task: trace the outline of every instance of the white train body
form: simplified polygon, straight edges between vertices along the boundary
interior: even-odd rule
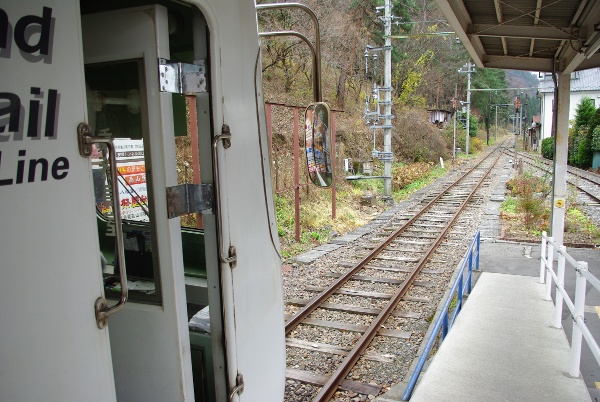
[[[0,315],[0,401],[187,401],[198,400],[281,401],[285,380],[285,349],[282,286],[264,118],[256,11],[254,1],[197,0],[141,5],[144,1],[0,0]],[[104,323],[96,321],[95,306],[97,299],[107,296],[109,306],[119,302],[119,286],[106,285],[118,271],[112,215],[96,208],[111,200],[95,188],[94,157],[82,156],[78,142],[78,125],[88,123],[94,137],[129,138],[143,143],[143,159],[134,178],[145,184],[135,196],[119,187],[121,206],[144,199],[145,219],[123,220],[125,261],[138,288],[130,288],[127,303]],[[202,210],[203,229],[183,228],[168,199],[168,189],[178,186],[176,136],[180,135],[182,102],[191,96],[163,91],[161,59],[193,65],[204,61],[203,81],[192,91],[198,114],[198,148],[201,184],[212,184],[204,200],[213,206]],[[190,315],[209,305],[211,334],[188,330]],[[192,257],[185,261],[186,248]]]

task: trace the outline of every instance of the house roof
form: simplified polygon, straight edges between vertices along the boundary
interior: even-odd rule
[[[600,91],[600,68],[595,68],[591,69],[578,71],[571,73],[570,90],[571,92],[594,91]],[[546,74],[543,79],[539,82],[538,91],[541,93],[553,92],[554,88],[554,84],[550,74]]]
[[[566,73],[600,66],[600,28],[596,25],[600,20],[600,0],[435,0],[439,7],[478,67]]]

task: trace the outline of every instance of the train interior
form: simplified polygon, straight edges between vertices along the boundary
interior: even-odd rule
[[[85,64],[86,91],[90,124],[96,136],[109,136],[114,138],[117,157],[118,183],[111,183],[106,148],[95,146],[92,159],[96,215],[105,289],[107,299],[118,299],[120,288],[119,262],[116,257],[113,215],[112,211],[115,200],[111,199],[111,186],[118,186],[123,226],[126,269],[129,283],[129,303],[160,305],[164,302],[160,270],[170,267],[159,267],[157,245],[159,238],[154,220],[156,212],[151,177],[160,167],[161,161],[153,161],[151,149],[162,145],[153,143],[148,133],[153,110],[148,105],[151,91],[146,84],[146,75],[158,73],[149,71],[141,58],[122,58],[116,51],[114,60],[92,61]],[[193,29],[193,18],[202,18],[201,13],[181,3],[160,1],[92,1],[82,0],[80,4],[85,30],[86,19],[103,12],[128,9],[158,3],[168,9],[168,23],[170,63],[199,64],[195,54],[204,49],[204,74],[208,83],[206,91],[200,95],[188,93],[171,93],[173,130],[169,134],[175,154],[178,184],[201,184],[201,177],[212,177],[210,151],[205,145],[210,143],[211,133],[209,52],[208,30],[205,23],[202,27]],[[209,311],[208,277],[205,250],[205,235],[202,211],[181,215],[181,237],[188,316],[190,323],[190,341],[196,401],[215,400],[215,391],[213,372],[213,342],[211,338]],[[90,47],[95,45],[86,41],[84,29],[84,55],[91,53]],[[207,112],[197,117],[197,101]]]

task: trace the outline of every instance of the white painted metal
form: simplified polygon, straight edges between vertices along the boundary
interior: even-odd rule
[[[566,179],[567,173],[568,137],[568,130],[569,124],[568,120],[569,106],[569,102],[570,74],[558,74],[557,116],[553,177],[552,207],[551,230],[551,234],[558,245],[562,245],[564,236],[564,223],[566,207],[567,185]]]
[[[1,82],[0,91],[18,94],[25,114],[35,110],[37,99],[43,104],[39,120],[45,124],[50,89],[58,90],[57,135],[52,139],[31,140],[26,138],[29,116],[21,116],[21,128],[15,135],[8,126],[0,135],[0,180],[24,181],[2,187],[0,194],[0,320],[0,400],[91,401],[120,400],[169,401],[193,399],[180,237],[179,219],[167,220],[165,188],[176,184],[171,95],[158,93],[157,57],[169,58],[166,10],[161,6],[84,16],[85,25],[82,29],[78,0],[11,2],[1,0],[1,8],[9,17],[8,29],[15,29],[20,18],[29,15],[41,17],[48,7],[52,17],[51,34],[51,53],[45,57],[20,53],[12,34],[7,35],[11,45],[0,49],[0,70],[12,79]],[[214,333],[224,332],[224,340],[213,336],[213,343],[225,348],[227,356],[219,370],[226,366],[229,392],[236,386],[236,377],[242,373],[245,387],[232,401],[281,401],[285,383],[285,343],[280,262],[270,179],[268,158],[266,128],[264,117],[255,2],[198,0],[191,2],[204,14],[210,34],[210,54],[212,121],[216,136],[225,122],[232,128],[232,146],[218,149],[222,194],[222,248],[237,247],[237,267],[232,270],[227,263],[208,268],[221,276],[208,280],[209,285],[222,287],[221,300],[224,328],[214,328]],[[84,46],[86,63],[143,58],[148,92],[153,191],[163,303],[160,307],[129,302],[124,309],[110,318],[108,329],[97,329],[93,308],[94,302],[103,292],[90,160],[79,156],[75,134],[78,123],[89,119],[85,111]],[[58,161],[47,180],[36,179],[32,183],[15,171],[28,168],[27,158],[45,158]],[[206,235],[207,259],[217,250],[216,238]],[[215,233],[214,218],[208,215],[206,229]],[[201,149],[202,158],[211,160],[210,149]],[[4,101],[1,124],[8,122]],[[230,396],[217,389],[217,397],[221,400]],[[39,99],[30,88],[41,88]],[[37,40],[36,33],[27,39],[31,44]]]
[[[579,319],[583,320],[584,316],[585,298],[586,280],[578,270],[576,273],[576,281],[575,296],[573,316],[574,321],[573,325],[571,343],[571,360],[569,368],[569,374],[574,377],[579,376],[582,341],[582,333],[578,323]]]
[[[391,31],[392,19],[391,8],[392,10],[391,0],[385,0],[384,13],[385,48],[384,55],[384,74],[385,98],[384,113],[385,117],[384,122],[384,151],[389,155],[393,155],[391,146],[392,140],[392,123],[391,119],[392,111],[392,87],[391,78],[392,74],[391,45]],[[392,160],[388,160],[386,156],[384,163],[384,196],[391,200],[392,190],[391,178],[392,176]]]
[[[567,248],[563,245],[559,247],[558,258],[556,286],[559,288],[564,288],[565,264],[566,260],[564,254],[567,253]],[[554,328],[562,328],[562,318],[563,296],[562,292],[557,290],[555,293],[555,314],[553,324]]]
[[[258,33],[254,1],[200,1],[193,2],[205,16],[210,33],[211,65],[211,96],[213,108],[214,135],[220,134],[222,124],[228,124],[231,130],[231,147],[225,150],[220,144],[218,150],[222,204],[222,249],[227,250],[231,245],[237,248],[237,266],[233,269],[227,264],[221,264],[220,268],[224,310],[223,314],[227,359],[229,389],[234,388],[237,374],[243,374],[245,386],[240,396],[234,396],[233,401],[282,401],[285,383],[285,347],[282,288],[277,236],[269,172],[261,170],[270,166],[268,153],[260,66]]]
[[[166,8],[158,5],[82,16],[83,40],[85,63],[92,63],[143,58],[148,107],[150,153],[152,189],[151,205],[155,208],[153,218],[156,226],[157,250],[159,259],[162,306],[152,306],[129,302],[123,310],[110,318],[109,325],[114,371],[118,398],[124,400],[165,401],[193,400],[193,391],[181,244],[180,224],[179,219],[168,219],[166,201],[166,187],[177,185],[171,94],[159,92],[158,69],[158,58],[169,58],[168,17]]]
[[[551,300],[551,294],[552,278],[554,259],[554,238],[549,238],[549,243],[547,247],[548,252],[546,257],[547,263],[547,268],[545,282],[545,300]]]
[[[584,261],[577,261],[567,253],[566,247],[561,245],[558,250],[558,269],[556,273],[552,269],[553,253],[553,248],[558,245],[552,238],[548,238],[543,231],[542,238],[542,249],[541,260],[543,264],[543,269],[547,271],[547,281],[546,291],[551,285],[553,280],[556,285],[556,302],[552,327],[561,328],[562,312],[562,303],[566,304],[573,318],[573,323],[569,369],[569,376],[579,377],[582,341],[584,337],[596,360],[600,365],[600,347],[585,322],[584,314],[587,282],[588,280],[596,290],[600,291],[600,281],[588,271],[588,263]],[[566,262],[575,269],[576,278],[575,295],[575,302],[572,301],[564,286],[564,278]],[[548,253],[546,254],[546,244]]]
[[[8,46],[0,49],[1,92],[17,94],[21,102],[19,128],[15,134],[7,125],[7,115],[3,114],[0,125],[6,128],[0,134],[0,180],[13,180],[13,184],[1,186],[0,193],[0,380],[0,401],[115,401],[115,396],[108,331],[97,329],[94,314],[94,301],[103,294],[100,257],[93,204],[94,200],[90,160],[79,155],[76,134],[77,125],[86,119],[79,4],[77,0],[16,1],[1,0],[0,7],[7,15],[9,23]],[[37,32],[43,27],[42,34],[34,33],[26,41],[31,46],[48,41],[47,56],[37,50],[30,54],[20,49],[15,38],[29,35],[14,32],[26,16],[33,16],[44,23],[31,23],[30,28]],[[45,158],[50,164],[47,180],[41,179],[40,164],[34,181],[28,181],[29,159]],[[50,105],[51,90],[57,90],[56,125],[50,128],[51,138],[44,136]],[[27,137],[36,100],[42,105],[38,120],[41,125],[39,136],[34,139]],[[25,161],[23,183],[18,183],[19,161]],[[41,88],[39,97],[32,94],[32,88]],[[58,169],[53,174],[52,167],[56,160]]]
[[[544,283],[545,281],[545,274],[546,254],[547,241],[546,240],[547,236],[547,232],[543,231],[542,234],[541,250],[540,263],[540,268],[539,283]]]

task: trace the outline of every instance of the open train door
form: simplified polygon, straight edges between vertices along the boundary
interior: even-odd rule
[[[116,208],[120,208],[123,219],[122,238],[129,285],[129,299],[124,308],[110,317],[108,323],[117,397],[121,400],[154,401],[192,400],[193,391],[180,226],[179,219],[168,219],[167,187],[177,185],[172,98],[172,94],[161,90],[159,71],[161,61],[170,59],[168,10],[159,4],[142,7],[82,15],[82,26],[87,100],[90,130],[95,137],[111,137],[115,144],[119,201],[115,206],[114,197],[97,190],[115,187],[102,174],[96,184],[96,208],[100,212],[99,225],[100,249],[107,250],[104,280],[106,296],[118,296],[121,286],[119,275],[121,257],[110,252],[116,229],[110,224]],[[95,161],[106,162],[106,151],[102,149]],[[108,304],[116,303],[108,298]]]
[[[89,160],[80,156],[76,137],[77,125],[85,119],[85,90],[78,0],[13,1],[1,0],[0,6],[0,209],[0,401],[115,401],[115,392],[108,330],[97,328],[93,303],[103,292],[95,215],[90,209],[92,190]]]

